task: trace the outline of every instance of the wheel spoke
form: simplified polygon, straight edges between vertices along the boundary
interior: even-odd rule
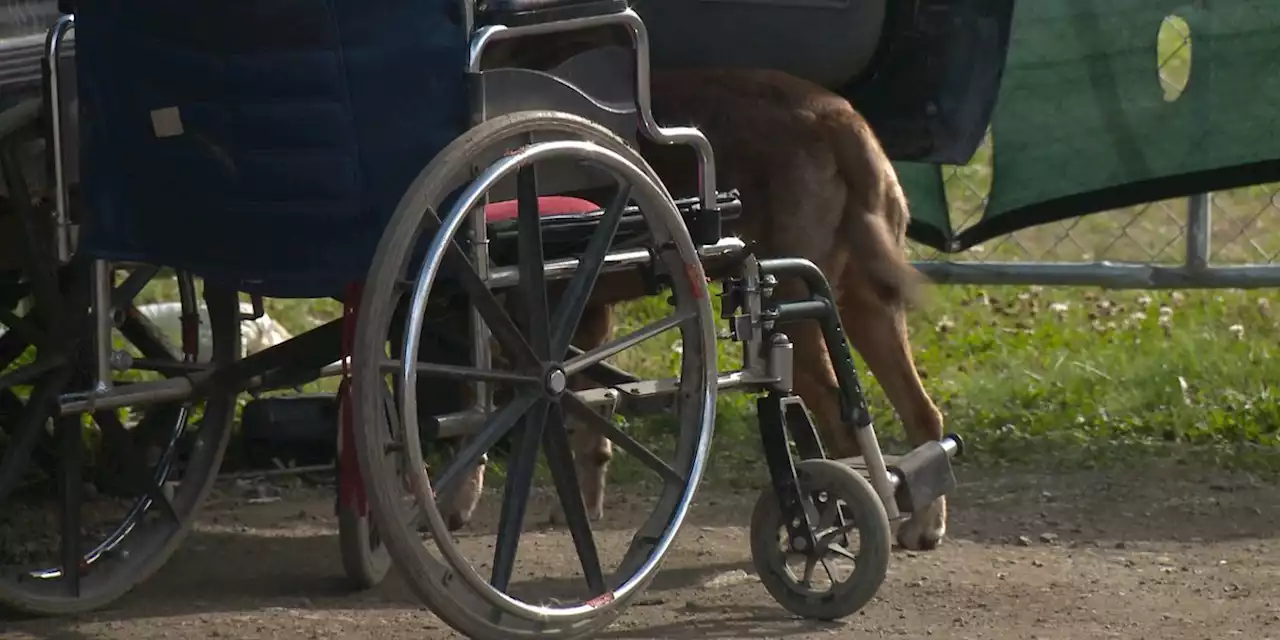
[[[858,560],[857,555],[850,551],[842,545],[833,543],[833,544],[828,545],[827,550],[830,552],[847,559],[856,563]]]
[[[667,483],[683,486],[685,479],[668,464],[629,435],[595,411],[573,392],[566,392],[561,398],[561,403],[565,409],[588,428],[600,434],[656,472]]]
[[[829,543],[848,534],[857,528],[857,523],[849,521],[837,527],[832,528],[824,533],[819,538],[819,542]]]
[[[17,485],[27,468],[34,449],[39,440],[48,417],[47,409],[61,391],[69,376],[69,369],[61,369],[38,382],[28,401],[20,419],[9,434],[10,440],[3,458],[0,458],[0,505],[5,504],[11,492]]]
[[[531,346],[484,281],[475,270],[470,261],[456,242],[451,242],[446,252],[445,261],[468,295],[471,303],[476,309],[495,338],[503,348],[505,353],[526,365],[535,365],[538,361]]]
[[[60,541],[62,577],[71,597],[80,597],[80,569],[82,557],[80,546],[80,512],[82,501],[82,471],[83,444],[79,417],[75,415],[57,418],[56,427],[60,443],[61,472],[60,495],[62,499],[60,515],[61,541]]]
[[[550,319],[548,308],[547,292],[544,270],[540,217],[535,171],[532,166],[521,167],[517,174],[517,217],[520,281],[521,296],[528,314],[527,335],[536,356],[543,361],[550,359]]]
[[[493,336],[510,356],[525,365],[535,365],[537,361],[532,348],[490,289],[484,279],[480,277],[467,254],[455,240],[450,240],[445,251],[444,264],[457,279],[459,284],[469,296],[470,302],[485,322]],[[438,214],[429,207],[424,216],[424,222],[438,230],[442,226]],[[415,287],[411,284],[409,290]]]
[[[684,313],[674,314],[656,322],[647,325],[622,337],[612,341],[565,362],[564,368],[566,375],[573,375],[618,353],[676,327],[681,323],[695,316],[695,311],[689,311]]]
[[[47,224],[52,221],[35,210],[28,182],[24,176],[16,151],[11,145],[0,149],[0,175],[3,179],[10,203],[14,208],[13,214],[20,220],[24,238],[18,245],[23,251],[23,264],[26,275],[33,284],[32,296],[36,301],[37,308],[50,309],[60,309],[64,301],[57,284],[57,261],[50,251],[46,241],[52,229]]]
[[[15,341],[19,339],[27,344],[35,344],[39,339],[39,331],[25,318],[19,317],[10,309],[0,306],[0,325],[7,327],[6,336],[12,333]],[[18,351],[21,352],[21,346]]]
[[[140,351],[147,359],[176,362],[175,350],[162,331],[149,319],[142,315],[135,307],[128,305],[119,329],[122,335]]]
[[[0,390],[6,390],[16,386],[27,384],[47,373],[65,364],[65,359],[60,355],[53,355],[0,375]]]
[[[451,495],[455,484],[463,475],[466,470],[473,468],[479,459],[516,425],[518,421],[538,400],[539,394],[530,392],[518,396],[498,411],[490,415],[485,422],[469,440],[467,444],[452,458],[449,465],[432,483],[436,495]]]
[[[7,331],[3,336],[0,336],[0,370],[5,369],[25,351],[33,343],[24,339],[18,332]]]
[[[807,588],[812,588],[812,580],[817,565],[818,559],[816,555],[805,555],[805,564],[803,576],[800,582],[801,585]]]
[[[833,588],[840,583],[835,577],[828,564],[825,557],[820,557],[818,561],[822,566]]]
[[[119,286],[115,287],[112,293],[112,305],[116,308],[124,308],[130,306],[133,300],[140,294],[147,284],[159,274],[160,268],[148,265],[135,268]]]
[[[113,410],[94,412],[94,418],[121,457],[120,462],[125,476],[124,480],[134,491],[145,494],[162,513],[176,523],[181,521],[172,505],[147,469],[145,458],[138,452],[127,431]]]
[[[540,399],[525,416],[522,422],[508,468],[496,542],[490,584],[499,591],[506,592],[509,587],[521,534],[538,453],[549,411],[549,402]]]
[[[598,223],[596,229],[579,261],[578,267],[569,283],[555,314],[552,324],[555,329],[551,349],[554,358],[563,359],[595,285],[604,266],[604,262],[620,224],[630,195],[630,183],[622,183]]]
[[[566,520],[592,597],[603,594],[606,588],[598,553],[582,494],[565,423],[562,407],[558,403],[551,406],[550,415],[543,436],[546,458]]]

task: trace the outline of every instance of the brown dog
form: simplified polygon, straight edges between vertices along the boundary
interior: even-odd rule
[[[919,277],[905,257],[905,234],[909,218],[907,202],[894,169],[868,124],[845,99],[813,83],[780,72],[765,70],[697,70],[654,74],[652,88],[655,115],[664,126],[687,124],[696,126],[710,139],[717,162],[717,184],[740,190],[743,211],[731,230],[750,243],[759,257],[803,257],[816,263],[830,280],[842,321],[852,345],[865,360],[903,422],[912,445],[942,438],[942,416],[923,387],[914,364],[906,328],[906,310]],[[812,411],[829,455],[839,458],[860,455],[850,427],[840,421],[835,378],[819,327],[814,322],[788,326],[788,334],[795,344],[795,388]],[[645,155],[673,194],[694,195],[691,151],[642,144]],[[933,549],[946,533],[945,498],[903,524],[898,533],[899,544],[910,549]]]
[[[754,244],[759,257],[804,257],[816,263],[830,279],[841,318],[853,347],[862,355],[902,420],[912,445],[942,438],[942,416],[921,384],[911,353],[904,314],[919,276],[906,260],[904,249],[909,210],[894,169],[868,124],[845,99],[813,83],[773,70],[694,70],[654,73],[651,86],[655,114],[661,125],[696,125],[709,139],[716,154],[718,185],[739,190],[744,211],[729,231]],[[812,411],[829,455],[839,458],[860,455],[850,427],[840,421],[834,373],[819,329],[813,322],[788,327],[795,346],[795,389]],[[595,518],[602,516],[604,479],[612,448],[606,439],[578,430],[573,441],[588,512]],[[693,153],[690,149],[641,143],[641,151],[676,197],[696,195]],[[946,528],[945,497],[902,524],[897,533],[899,544],[910,549],[932,549],[943,539]],[[597,38],[587,35],[556,49],[543,42],[521,41],[520,52],[537,51],[537,63],[510,50],[506,54],[531,67],[548,68]],[[599,306],[585,315],[578,333],[590,343],[574,343],[588,350],[608,338],[611,320],[608,308]],[[454,502],[469,517],[479,493],[471,493]]]

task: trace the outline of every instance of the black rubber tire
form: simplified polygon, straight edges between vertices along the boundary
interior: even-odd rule
[[[184,479],[173,496],[173,505],[181,520],[176,527],[162,536],[147,536],[143,541],[155,546],[132,551],[129,557],[115,572],[94,584],[84,587],[79,597],[55,596],[20,588],[21,584],[0,580],[0,606],[24,614],[40,616],[59,616],[77,614],[102,608],[116,601],[161,569],[186,538],[215,481],[231,434],[236,394],[226,383],[213,380],[205,395],[205,411]],[[212,363],[230,362],[240,356],[239,308],[236,292],[206,285],[205,296],[213,338]],[[56,376],[49,375],[39,384],[52,383]]]
[[[775,495],[771,487],[762,491],[753,510],[750,533],[753,565],[766,589],[779,604],[789,611],[804,618],[828,621],[840,619],[856,613],[872,600],[886,577],[892,546],[890,524],[881,500],[867,480],[851,467],[833,460],[813,459],[797,462],[796,469],[803,496],[817,490],[824,490],[847,503],[860,538],[856,554],[858,558],[854,571],[849,580],[833,586],[830,592],[818,597],[795,590],[782,560],[778,537],[779,528],[785,524]]]
[[[348,584],[355,590],[367,590],[378,586],[385,578],[391,566],[391,561],[388,551],[377,535],[376,526],[372,521],[371,514],[359,515],[354,508],[339,503],[338,509],[339,537],[342,560]]]
[[[375,519],[370,510],[372,506],[367,506],[365,515],[361,516],[354,507],[343,503],[342,476],[339,472],[337,487],[337,509],[340,550],[345,574],[349,585],[356,590],[367,590],[377,587],[385,578],[391,566],[390,554],[379,532]],[[345,415],[343,392],[339,390],[339,416]],[[388,409],[395,410],[391,398],[387,396]],[[339,448],[339,459],[342,455],[340,435]]]

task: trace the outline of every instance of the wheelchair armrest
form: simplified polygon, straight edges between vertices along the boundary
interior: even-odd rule
[[[501,24],[509,26],[520,26],[620,13],[628,8],[628,0],[488,0],[481,4],[478,10],[478,22],[482,24]]]

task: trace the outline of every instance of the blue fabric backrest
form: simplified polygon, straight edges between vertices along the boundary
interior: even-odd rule
[[[150,262],[182,269],[241,290],[283,297],[318,297],[338,294],[345,284],[363,279],[382,231],[405,189],[436,153],[462,132],[468,121],[465,81],[466,38],[456,18],[455,0],[95,0],[78,6],[76,34],[82,140],[82,191],[89,214],[81,245],[92,257]]]

